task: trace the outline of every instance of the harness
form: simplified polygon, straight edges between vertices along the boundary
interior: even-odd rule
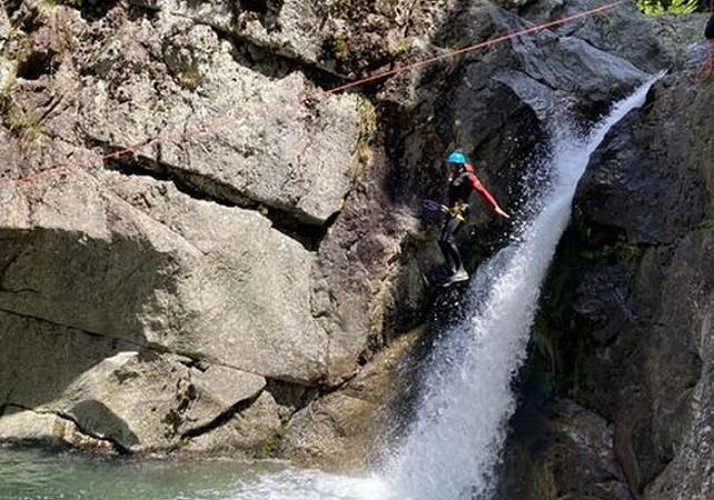
[[[461,221],[465,221],[465,216],[468,212],[470,208],[468,203],[464,202],[458,202],[451,206],[452,207],[447,207],[446,213],[451,217],[457,219]]]
[[[449,187],[449,206],[446,213],[451,217],[465,222],[465,216],[468,212],[470,207],[467,201],[471,193],[472,189],[468,181],[471,174],[469,171],[463,171],[450,182]]]

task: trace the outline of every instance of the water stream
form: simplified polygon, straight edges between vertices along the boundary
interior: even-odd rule
[[[539,198],[530,201],[539,207],[515,232],[511,243],[481,267],[469,286],[466,299],[466,317],[441,335],[434,349],[425,375],[416,418],[389,466],[389,474],[401,498],[413,500],[454,500],[489,497],[494,468],[497,463],[507,431],[507,421],[515,409],[516,401],[511,386],[513,376],[522,364],[542,285],[559,240],[568,222],[575,190],[592,154],[605,137],[606,133],[632,109],[643,104],[654,78],[629,97],[615,105],[609,115],[598,123],[585,138],[579,138],[574,131],[561,126],[553,136],[549,187]]]

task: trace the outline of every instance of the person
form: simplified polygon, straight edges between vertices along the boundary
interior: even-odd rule
[[[455,236],[462,226],[469,211],[468,200],[472,191],[478,192],[494,209],[497,214],[505,218],[510,217],[499,205],[492,194],[485,188],[475,174],[472,166],[463,152],[457,150],[449,154],[446,160],[448,175],[448,205],[442,205],[441,210],[446,216],[439,240],[439,245],[451,274],[441,286],[446,286],[469,279],[469,275],[464,268],[462,259],[455,241]]]

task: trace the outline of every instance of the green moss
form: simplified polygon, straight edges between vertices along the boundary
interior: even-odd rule
[[[10,131],[19,138],[27,142],[34,142],[43,134],[43,128],[40,119],[34,110],[26,110],[18,106],[13,103],[5,116],[5,124]]]
[[[617,256],[617,260],[625,266],[625,267],[631,274],[635,272],[646,251],[647,245],[629,242],[623,242],[615,247],[615,255]]]
[[[180,71],[177,76],[177,79],[180,85],[184,88],[191,91],[195,91],[200,85],[202,83],[203,77],[197,63],[193,63]]]
[[[256,458],[265,459],[277,458],[282,442],[287,431],[287,424],[283,423],[273,436],[264,441],[262,445],[256,454]]]
[[[347,38],[343,35],[338,35],[333,36],[331,45],[333,57],[338,61],[343,62],[349,59],[351,52]]]
[[[350,11],[350,4],[349,0],[334,0],[329,7],[329,15],[334,18],[347,19],[349,15]]]
[[[714,231],[714,218],[707,218],[701,223],[700,227],[702,230],[709,231]]]
[[[13,99],[13,96],[17,88],[17,79],[15,71],[10,71],[5,74],[5,76],[0,84],[0,110],[6,111]]]
[[[665,14],[690,14],[701,10],[698,0],[637,0],[636,3],[640,11],[646,14],[655,16]]]
[[[578,319],[571,307],[581,272],[600,262],[615,263],[622,267],[631,280],[649,245],[627,241],[624,234],[611,234],[607,242],[593,245],[593,241],[603,241],[603,234],[593,235],[591,230],[576,213],[564,235],[544,286],[539,309],[533,326],[533,339],[541,357],[545,359],[547,371],[541,375],[552,393],[571,395],[572,391],[589,384],[584,370],[585,362],[594,348],[592,339],[583,333],[588,326],[578,324]]]
[[[541,375],[547,380],[543,380],[550,391],[556,389],[556,382],[555,377],[568,370],[564,365],[562,341],[567,335],[570,322],[568,305],[572,303],[575,277],[571,271],[577,259],[575,255],[560,251],[559,257],[551,269],[547,280],[544,286],[544,293],[541,298],[539,310],[534,321],[533,332],[533,338],[538,351],[547,363],[547,372]]]
[[[407,54],[411,50],[412,44],[410,38],[402,38],[398,40],[398,41],[393,50],[393,55],[398,57]]]
[[[371,155],[372,146],[375,139],[378,127],[378,120],[376,108],[367,98],[359,98],[357,105],[357,111],[360,121],[360,130],[357,142],[357,151],[358,161],[361,166],[365,166]],[[358,176],[359,171],[355,171],[352,176],[354,178]]]
[[[692,370],[685,374],[682,382],[682,386],[686,389],[691,389],[695,388],[699,381],[701,377],[701,370]]]
[[[707,208],[705,216],[703,220],[699,226],[700,229],[706,231],[714,231],[714,199],[709,204]]]
[[[2,113],[2,121],[4,125],[12,134],[26,142],[33,142],[39,138],[43,132],[40,116],[34,108],[27,108],[21,105],[17,102],[16,93],[17,87],[15,75],[8,75],[4,80],[0,89],[0,113]]]
[[[37,9],[38,13],[42,16],[47,16],[51,14],[56,8],[62,4],[61,0],[40,0],[37,4]]]

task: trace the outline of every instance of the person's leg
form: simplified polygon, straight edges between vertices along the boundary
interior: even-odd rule
[[[451,273],[453,275],[460,272],[465,273],[463,266],[461,256],[455,241],[455,235],[461,227],[462,223],[459,219],[453,218],[449,218],[444,225],[439,242],[441,249]]]
[[[454,219],[449,218],[444,223],[439,240],[439,245],[443,255],[450,274],[454,274],[457,270],[458,256],[457,250],[454,243],[452,234],[453,228],[451,223]]]

